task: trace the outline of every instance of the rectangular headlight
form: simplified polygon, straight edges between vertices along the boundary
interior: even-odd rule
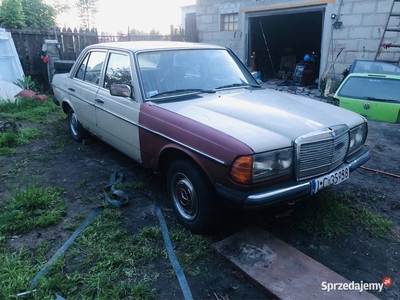
[[[253,183],[255,183],[291,174],[292,173],[293,159],[293,148],[286,148],[282,149],[263,153],[254,155],[253,159],[252,178]]]
[[[350,137],[348,155],[350,155],[360,149],[365,142],[367,135],[368,130],[367,126],[367,122],[362,124],[350,130]]]

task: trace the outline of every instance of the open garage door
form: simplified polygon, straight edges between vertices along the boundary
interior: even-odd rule
[[[307,53],[312,59],[312,53],[315,53],[313,65],[314,70],[312,75],[315,79],[319,78],[320,61],[324,14],[324,7],[307,7],[309,8],[289,9],[251,13],[249,15],[249,54],[255,53],[254,65],[256,70],[261,72],[263,81],[272,78],[283,78],[282,75],[288,77],[295,72],[296,64],[302,61]]]

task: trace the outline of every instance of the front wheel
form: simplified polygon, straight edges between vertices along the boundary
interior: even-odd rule
[[[84,138],[86,134],[86,130],[84,129],[79,121],[77,116],[73,109],[70,109],[68,113],[68,120],[70,132],[71,136],[74,141],[81,142],[83,138]]]
[[[215,191],[207,178],[200,168],[194,163],[187,160],[178,160],[172,163],[168,171],[167,180],[167,185],[168,195],[172,202],[174,211],[177,215],[178,220],[187,228],[196,232],[202,232],[209,231],[217,221],[220,210],[220,204],[217,199]]]

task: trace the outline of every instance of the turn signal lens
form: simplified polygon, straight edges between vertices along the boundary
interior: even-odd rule
[[[250,184],[252,180],[252,175],[253,157],[251,156],[244,156],[237,158],[233,164],[231,170],[231,178],[235,181],[242,184]]]

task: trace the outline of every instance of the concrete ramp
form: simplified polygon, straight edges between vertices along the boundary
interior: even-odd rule
[[[241,271],[256,285],[266,294],[274,299],[294,299],[298,300],[323,299],[341,300],[348,299],[379,299],[368,292],[363,292],[347,290],[333,290],[329,292],[323,289],[322,282],[333,283],[344,283],[351,284],[348,280],[301,252],[262,229],[258,227],[253,226],[245,229],[213,245],[216,251],[230,261],[235,267]]]

